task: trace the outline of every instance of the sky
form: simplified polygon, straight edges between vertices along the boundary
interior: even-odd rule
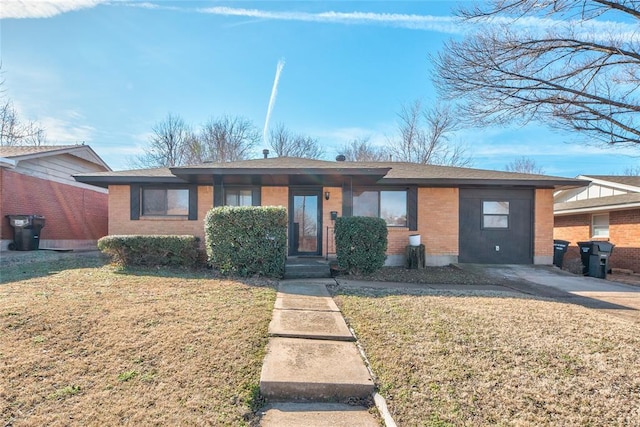
[[[400,107],[417,99],[428,105],[436,102],[430,57],[438,53],[448,39],[462,37],[468,28],[456,21],[453,9],[463,3],[452,1],[233,1],[155,1],[143,2],[86,0],[28,1],[3,0],[0,10],[0,53],[5,91],[24,120],[37,120],[45,128],[50,144],[88,143],[113,170],[131,169],[133,157],[141,154],[147,145],[154,125],[171,113],[178,115],[196,129],[213,116],[240,116],[252,121],[260,130],[280,123],[295,132],[317,138],[329,161],[334,159],[342,145],[355,138],[368,137],[373,144],[384,145],[395,135]],[[459,130],[451,140],[466,146],[474,168],[502,170],[517,157],[528,156],[549,175],[573,177],[583,174],[617,174],[640,166],[640,148],[600,148],[583,135],[551,130],[541,124],[531,123],[525,126],[491,127]],[[261,157],[265,143],[256,149],[255,158]]]

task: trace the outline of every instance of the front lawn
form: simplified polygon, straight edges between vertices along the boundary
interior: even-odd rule
[[[3,266],[0,288],[0,419],[3,425],[242,425],[254,420],[253,410],[261,405],[258,391],[260,372],[276,290],[270,287],[212,278],[209,272],[188,272],[177,270],[121,270],[102,265],[98,260],[67,260]]]
[[[640,421],[640,343],[639,324],[580,306],[530,298],[516,298],[497,293],[489,295],[423,293],[419,294],[391,294],[377,291],[341,289],[335,299],[363,345],[377,379],[381,394],[386,398],[394,418],[400,426],[491,426],[496,425],[541,426],[638,426]]]

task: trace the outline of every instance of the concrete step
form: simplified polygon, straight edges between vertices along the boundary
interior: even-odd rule
[[[319,278],[327,278],[331,277],[331,270],[327,264],[307,265],[295,265],[287,264],[285,270],[285,279]]]
[[[272,337],[269,341],[261,373],[260,388],[262,394],[268,399],[275,401],[297,400],[330,401],[352,398],[363,398],[371,395],[374,389],[374,384],[354,343],[348,342]]]
[[[318,339],[342,341],[355,341],[343,317],[340,312],[332,311],[317,311],[293,309],[274,309],[272,319],[268,331],[271,336],[281,337],[298,338]]]
[[[260,422],[260,426],[265,427],[296,427],[300,426],[311,427],[324,427],[328,426],[337,427],[379,427],[379,423],[374,416],[361,406],[353,406],[344,404],[332,403],[294,403],[287,402],[270,404],[262,410],[263,414]]]

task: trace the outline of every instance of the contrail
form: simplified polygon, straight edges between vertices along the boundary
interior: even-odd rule
[[[268,128],[273,107],[275,105],[275,101],[277,94],[277,89],[279,81],[280,75],[285,64],[284,59],[280,59],[277,64],[277,66],[273,85],[266,116],[265,121],[263,132],[263,142],[266,143],[267,139]]]

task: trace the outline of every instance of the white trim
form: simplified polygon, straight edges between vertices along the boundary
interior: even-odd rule
[[[554,216],[559,216],[575,214],[580,213],[605,212],[611,211],[628,210],[636,208],[640,208],[640,202],[635,202],[637,203],[633,203],[622,205],[608,205],[604,206],[592,207],[578,208],[558,211],[554,211]]]
[[[17,164],[18,163],[14,160],[8,158],[0,157],[0,167],[11,168],[15,168]]]
[[[579,175],[578,179],[592,180],[592,183],[609,187],[614,187],[623,190],[629,191],[635,193],[640,192],[640,187],[624,184],[619,183],[595,178],[584,175]]]

